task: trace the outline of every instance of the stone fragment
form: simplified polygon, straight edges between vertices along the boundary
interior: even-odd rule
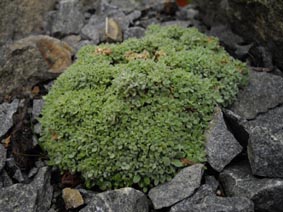
[[[107,211],[124,212],[148,212],[149,210],[148,201],[146,197],[143,193],[132,188],[121,188],[123,189],[112,190],[97,194],[86,207],[79,211],[82,212],[90,212]]]
[[[22,173],[20,168],[19,167],[16,163],[14,159],[15,158],[8,158],[6,161],[6,166],[5,168],[11,177],[18,182],[20,182],[20,183],[25,181],[25,179]]]
[[[161,25],[164,26],[173,26],[171,25],[180,26],[186,28],[192,24],[190,21],[184,21],[177,20],[173,21],[167,21],[162,23]]]
[[[40,116],[42,109],[44,105],[44,100],[42,99],[34,99],[33,102],[32,114],[33,118],[34,119],[38,118]]]
[[[52,187],[50,184],[50,173],[47,167],[43,167],[39,172],[32,182],[29,184],[15,184],[11,186],[0,189],[0,211],[11,212],[23,211],[24,212],[42,212],[46,211],[50,208],[52,195]]]
[[[59,2],[59,7],[56,13],[52,15],[51,28],[51,33],[54,34],[66,35],[69,34],[75,34],[79,33],[84,24],[84,17],[81,6],[79,0],[63,0]]]
[[[234,158],[242,151],[242,147],[237,141],[234,137],[232,133],[228,130],[224,120],[223,115],[221,109],[217,108],[214,116],[210,124],[209,129],[206,133],[206,150],[208,163],[212,166],[212,168],[219,172],[223,170],[223,168],[231,162],[233,158]]]
[[[80,35],[69,35],[65,37],[64,37],[62,41],[66,43],[70,46],[75,50],[75,52],[79,50],[79,44],[81,40],[82,39]]]
[[[84,204],[84,201],[81,194],[80,193],[77,189],[65,188],[64,187],[62,197],[65,203],[65,204],[66,209],[72,209],[77,208]]]
[[[3,169],[0,173],[0,189],[4,187],[7,187],[13,185],[13,181],[12,180],[9,176],[7,172],[4,170]]]
[[[6,157],[7,151],[1,143],[0,144],[0,172],[1,172],[5,165],[6,161]]]
[[[20,96],[26,94],[30,94],[32,88],[35,84],[55,78],[67,68],[72,62],[72,49],[65,43],[48,36],[39,35],[37,36],[32,36],[19,40],[12,44],[5,46],[3,51],[2,60],[0,60],[0,73],[1,77],[0,82],[0,96],[16,94]]]
[[[208,175],[210,176],[205,176],[205,184],[211,187],[214,193],[216,192],[218,187],[219,187],[219,183],[217,179],[212,175]]]
[[[17,99],[13,100],[10,104],[8,103],[4,103],[0,105],[0,137],[1,137],[7,133],[9,129],[13,126],[13,116],[15,112],[16,114],[19,104],[19,100]],[[0,169],[1,171],[1,167]]]
[[[259,72],[251,71],[250,74],[249,85],[239,92],[238,97],[231,109],[231,110],[245,119],[254,119],[257,115],[257,114],[266,112],[270,109],[275,107],[282,103],[283,103],[283,94],[281,91],[283,88],[283,81],[282,77],[263,72]]]
[[[170,181],[166,183],[153,188],[149,191],[149,197],[152,201],[155,209],[160,209],[166,207],[168,207],[188,197],[194,193],[194,192],[200,185],[201,180],[203,172],[203,165],[201,164],[196,164],[189,167],[183,169]]]
[[[127,29],[124,33],[124,40],[128,39],[129,38],[139,38],[143,37],[145,33],[145,29],[141,27],[131,27]]]
[[[226,195],[231,196],[235,196],[246,197],[250,199],[254,202],[255,211],[276,212],[282,211],[283,205],[282,198],[283,200],[283,179],[256,178],[252,175],[249,164],[245,162],[243,162],[227,167],[220,175],[220,181],[223,186]]]
[[[57,0],[39,1],[41,0],[1,0],[0,3],[0,46],[4,45],[8,40],[13,40],[20,39],[24,37],[33,33],[43,33],[44,25],[44,19],[47,12],[53,9]]]

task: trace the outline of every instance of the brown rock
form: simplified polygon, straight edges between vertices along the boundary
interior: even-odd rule
[[[63,188],[63,192],[62,196],[64,200],[66,209],[69,209],[76,208],[84,204],[84,201],[81,194],[80,193],[77,189],[65,188],[64,190]]]
[[[0,73],[1,77],[0,82],[0,96],[17,94],[19,96],[30,94],[33,86],[41,82],[55,78],[67,68],[72,62],[71,58],[73,53],[72,48],[65,43],[52,37],[39,35],[40,36],[31,36],[17,41],[9,45],[5,46],[0,54]]]

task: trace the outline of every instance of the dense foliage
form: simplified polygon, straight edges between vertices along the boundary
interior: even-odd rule
[[[80,51],[76,63],[57,79],[50,93],[46,96],[43,117],[41,121],[43,129],[41,144],[44,149],[48,151],[51,165],[55,165],[64,170],[82,173],[87,185],[92,186],[96,185],[103,190],[135,185],[145,190],[153,186],[170,180],[180,168],[194,162],[205,162],[204,139],[204,134],[215,108],[217,104],[226,105],[231,103],[237,94],[239,86],[245,83],[248,71],[245,65],[229,56],[219,44],[217,39],[205,35],[192,28],[150,26],[144,39],[130,39],[120,44],[106,44],[98,46],[87,46]]]

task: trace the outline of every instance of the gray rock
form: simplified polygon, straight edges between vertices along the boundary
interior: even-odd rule
[[[254,119],[259,113],[263,113],[268,111],[268,109],[273,108],[282,103],[283,103],[283,93],[280,91],[283,90],[283,80],[281,77],[267,73],[263,72],[257,72],[251,71],[250,76],[249,85],[239,92],[238,97],[231,109],[234,112],[239,115],[243,118],[248,119]]]
[[[253,212],[254,210],[254,205],[252,201],[247,198],[243,197],[220,197],[216,196],[213,192],[213,190],[210,186],[206,185],[202,185],[194,195],[178,203],[172,207],[171,206],[170,212],[226,212]]]
[[[137,10],[136,10],[132,12],[128,15],[127,14],[128,21],[129,19],[130,24],[133,24],[136,19],[140,18],[142,14],[141,11]]]
[[[104,212],[102,211],[113,212],[148,212],[149,210],[148,201],[146,197],[143,193],[132,188],[123,188],[121,189],[113,190],[100,193],[94,196],[94,197],[88,205],[79,212]]]
[[[145,29],[141,27],[130,27],[132,28],[128,28],[124,33],[124,40],[128,39],[129,38],[139,38],[143,37],[145,33]]]
[[[209,176],[205,176],[205,184],[211,187],[214,193],[216,192],[218,187],[219,187],[219,183],[218,181],[214,176],[210,175]]]
[[[7,133],[9,129],[13,126],[13,116],[16,111],[17,111],[19,105],[19,101],[20,100],[16,99],[11,103],[4,103],[0,105],[0,137],[1,137]],[[1,164],[0,166],[1,167]],[[1,168],[0,169],[1,171]]]
[[[180,26],[185,28],[191,25],[193,23],[189,21],[181,21],[177,20],[175,21],[169,21],[161,23],[162,26]]]
[[[13,185],[13,181],[12,180],[9,176],[7,172],[4,170],[3,169],[0,173],[0,189],[4,187],[7,187]]]
[[[149,191],[149,196],[153,203],[155,209],[159,209],[161,208],[168,207],[188,197],[194,193],[194,192],[200,185],[201,180],[203,172],[203,167],[205,167],[201,164],[195,164],[195,165],[182,169],[172,180],[166,183],[153,188]]]
[[[11,186],[0,189],[0,211],[11,212],[43,212],[48,211],[51,203],[52,191],[52,187],[50,184],[50,173],[47,167],[43,167],[39,172],[33,181],[29,184],[15,184]]]
[[[219,172],[223,170],[224,167],[230,163],[232,159],[236,157],[242,150],[242,146],[236,140],[231,132],[229,132],[225,123],[221,109],[217,108],[213,119],[210,124],[209,129],[206,133],[206,150],[208,163],[212,166],[212,168]]]
[[[237,196],[246,197],[250,199],[254,202],[255,207],[255,211],[276,212],[282,211],[283,205],[282,198],[283,200],[283,179],[279,179],[257,178],[252,175],[250,168],[248,163],[242,162],[229,167],[227,167],[220,175],[220,181],[222,184],[226,195],[231,196]]]
[[[78,51],[80,47],[79,44],[80,43],[82,38],[81,37],[80,35],[69,35],[65,37],[62,41],[63,41],[72,47],[75,51],[76,52]]]
[[[31,94],[31,88],[38,83],[52,79],[56,77],[66,69],[72,62],[72,57],[73,51],[67,44],[58,40],[47,36],[39,35],[37,36],[31,36],[17,41],[12,44],[5,46],[0,64],[0,96],[11,95],[15,95],[19,96]]]
[[[0,172],[1,172],[5,165],[6,161],[6,157],[7,151],[1,143],[0,144]]]
[[[106,40],[105,32],[105,28],[106,18],[112,18],[118,23],[121,28],[122,32],[124,32],[128,27],[130,23],[130,21],[128,17],[120,10],[115,7],[112,6],[105,3],[102,3],[97,13],[92,16],[87,24],[82,28],[81,32],[82,36],[92,40],[95,44],[97,44],[102,41]]]
[[[250,138],[248,144],[248,156],[251,166],[253,175],[268,177],[283,177],[283,153],[282,155],[283,149],[283,129],[273,133],[270,129],[258,126],[252,129],[251,130]]]
[[[84,24],[84,16],[82,12],[82,7],[79,1],[80,0],[63,0],[59,2],[59,8],[56,13],[52,15],[51,28],[51,32],[52,34],[59,33],[64,35],[69,34],[75,34],[79,33]]]
[[[44,100],[42,99],[34,99],[33,102],[32,114],[33,118],[34,119],[38,118],[41,114],[42,109],[44,105]]]
[[[20,168],[19,167],[16,163],[14,159],[15,158],[8,158],[6,161],[6,166],[5,168],[12,178],[18,182],[20,182],[20,183],[25,181],[25,179],[22,173]]]

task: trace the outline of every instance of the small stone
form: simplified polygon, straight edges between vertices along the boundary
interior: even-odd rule
[[[136,10],[132,12],[128,15],[127,14],[128,21],[129,19],[130,24],[133,24],[135,20],[136,20],[141,17],[142,13],[140,12],[142,11]]]
[[[28,178],[32,178],[33,177],[37,174],[39,169],[36,167],[34,167],[29,171]]]
[[[13,126],[13,116],[15,112],[16,114],[19,105],[19,101],[20,100],[16,99],[11,103],[4,103],[0,105],[0,137],[1,137],[7,133],[9,129]],[[1,94],[1,90],[0,92]]]
[[[72,209],[77,208],[84,204],[84,201],[81,194],[80,193],[77,189],[65,188],[64,187],[62,197],[64,200],[66,209]]]
[[[82,212],[95,212],[93,211],[102,212],[114,211],[117,212],[148,212],[149,210],[148,201],[146,197],[143,193],[132,188],[121,188],[123,189],[112,190],[97,194],[94,197],[86,207],[79,211]]]
[[[24,182],[25,180],[25,179],[22,173],[20,168],[17,165],[14,159],[15,158],[8,158],[6,161],[6,165],[5,169],[6,169],[10,176],[12,176],[12,178],[18,182]]]
[[[282,77],[278,76],[268,73],[251,71],[250,74],[249,85],[239,92],[238,97],[231,109],[235,113],[241,116],[242,118],[250,120],[255,118],[258,114],[266,112],[270,109],[275,107],[283,103],[283,92],[281,92],[283,89],[283,81]]]
[[[69,45],[76,51],[78,50],[78,46],[80,42],[82,39],[80,35],[69,35],[65,37],[64,37],[62,41],[68,44]]]
[[[143,37],[145,33],[145,29],[141,27],[131,27],[127,29],[124,33],[124,40],[128,39],[129,38],[139,38]]]
[[[79,33],[84,24],[84,16],[82,12],[81,4],[80,4],[79,0],[63,0],[59,2],[59,7],[57,11],[52,17],[51,26],[51,30],[52,34],[59,33],[65,35],[75,33],[73,34]]]
[[[246,197],[254,202],[255,211],[276,212],[282,211],[283,205],[282,198],[283,200],[283,179],[273,178],[275,179],[265,178],[257,178],[253,176],[250,168],[248,162],[242,162],[228,167],[220,174],[219,178],[224,190],[226,195],[231,196],[235,196]]]
[[[13,185],[13,181],[12,180],[9,176],[7,172],[4,170],[3,169],[0,173],[0,189],[4,187],[7,187]]]
[[[180,21],[176,20],[178,21],[170,21],[164,22],[160,25],[165,26],[180,26],[186,28],[192,24],[190,21]]]
[[[34,99],[33,102],[33,106],[32,111],[33,119],[34,119],[38,118],[41,114],[42,109],[44,105],[44,100],[42,99]]]
[[[1,143],[0,144],[0,172],[1,172],[5,165],[6,161],[6,157],[7,151]]]
[[[214,192],[216,192],[218,187],[219,187],[219,183],[217,179],[213,176],[205,176],[205,184],[210,186]]]
[[[242,151],[242,147],[234,137],[232,133],[228,129],[225,123],[221,109],[217,108],[213,119],[210,124],[209,129],[206,133],[206,150],[208,163],[212,166],[212,168],[219,172],[223,170],[223,168],[231,162],[233,158],[234,158]]]
[[[166,183],[153,188],[149,191],[149,197],[152,201],[155,209],[160,209],[166,207],[168,207],[188,197],[194,193],[194,192],[200,185],[201,180],[203,172],[203,165],[201,164],[196,164],[189,167],[183,169],[170,181]]]

